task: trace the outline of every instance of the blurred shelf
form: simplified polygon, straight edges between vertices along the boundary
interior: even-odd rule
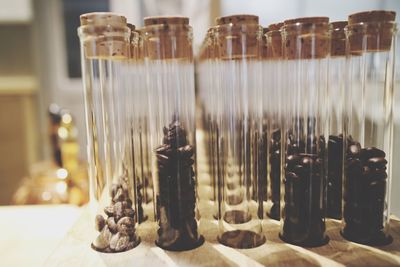
[[[34,94],[37,92],[38,86],[38,82],[35,76],[0,76],[0,95],[29,95]]]

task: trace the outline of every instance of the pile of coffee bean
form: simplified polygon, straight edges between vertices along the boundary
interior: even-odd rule
[[[315,138],[308,138],[306,150],[306,144],[303,140],[299,141],[290,134],[288,142],[284,184],[285,190],[285,197],[284,195],[285,204],[283,212],[284,219],[283,230],[281,236],[283,240],[289,243],[305,246],[316,246],[321,245],[327,241],[325,235],[324,204],[323,206],[324,165],[323,158],[325,141],[323,137],[319,138],[319,147]],[[310,153],[304,153],[305,150]]]
[[[343,135],[341,134],[339,135],[330,135],[328,142],[328,168],[327,201],[327,217],[337,219],[342,219],[342,187],[343,159]]]
[[[110,206],[105,207],[104,212],[107,216],[106,220],[102,215],[98,214],[95,218],[95,224],[96,230],[100,232],[96,239],[92,242],[92,248],[100,252],[113,253],[127,251],[137,246],[140,241],[135,232],[135,211],[132,207],[132,201],[128,194],[129,187],[126,175],[118,179],[117,183],[113,184],[111,192],[112,202]]]
[[[165,249],[178,251],[192,249],[202,244],[203,239],[199,237],[197,230],[197,223],[195,217],[196,202],[195,185],[193,166],[194,162],[193,158],[194,152],[193,146],[188,143],[186,132],[177,120],[170,124],[168,128],[164,127],[164,133],[163,144],[156,149],[156,153],[158,169],[159,190],[157,198],[157,210],[159,227],[157,245]]]
[[[281,153],[281,129],[277,129],[272,131],[272,133],[269,148],[270,177],[270,186],[271,194],[272,206],[268,214],[269,217],[276,220],[280,220],[280,194],[281,186],[280,175]]]
[[[386,167],[387,163],[385,152],[377,148],[373,147],[361,148],[360,143],[349,137],[348,142],[346,165],[346,173],[343,216],[345,222],[345,226],[343,230],[343,235],[348,239],[355,242],[372,245],[382,245],[390,241],[384,233],[385,209],[386,205],[385,201],[387,181],[387,176]]]

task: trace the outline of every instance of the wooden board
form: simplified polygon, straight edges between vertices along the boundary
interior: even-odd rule
[[[216,239],[218,231],[218,225],[216,220],[212,219],[210,201],[211,190],[204,149],[201,145],[202,134],[199,130],[197,134],[198,146],[198,156],[199,198],[199,209],[202,216],[199,227],[200,233],[204,235],[206,242],[200,247],[191,251],[179,252],[172,252],[163,250],[154,245],[157,226],[155,222],[145,222],[138,227],[138,233],[142,241],[138,247],[130,251],[114,254],[107,254],[96,252],[90,248],[90,244],[97,234],[94,230],[93,217],[87,209],[68,234],[47,261],[45,266],[71,266],[75,267],[84,266],[90,267],[113,266],[243,266],[364,266],[376,267],[381,266],[400,266],[400,221],[393,219],[391,223],[391,232],[394,239],[393,243],[385,247],[375,248],[361,245],[344,240],[339,233],[341,222],[332,220],[327,222],[327,232],[331,241],[326,245],[316,248],[304,248],[284,243],[278,236],[280,226],[278,221],[270,220],[265,220],[263,229],[267,240],[265,244],[257,248],[242,250],[229,248],[218,243]]]

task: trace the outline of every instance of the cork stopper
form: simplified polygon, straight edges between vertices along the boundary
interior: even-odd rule
[[[81,14],[80,19],[81,25],[78,29],[78,31],[84,51],[84,56],[88,58],[100,58],[123,59],[129,57],[130,46],[129,42],[130,34],[130,30],[127,26],[127,22],[125,17],[114,13],[106,12],[94,12],[94,13]]]
[[[372,11],[368,11],[360,12],[349,15],[348,20],[348,25],[364,22],[364,23],[369,22],[388,22],[395,21],[396,16],[396,12],[392,11],[378,10],[374,10]]]
[[[361,12],[349,15],[348,20],[347,32],[348,36],[349,50],[350,53],[355,54],[363,52],[380,51],[389,51],[391,48],[393,36],[396,30],[396,26],[395,22],[396,12],[392,11],[375,10],[371,11]]]
[[[267,57],[271,59],[281,59],[282,57],[282,40],[281,29],[284,25],[284,23],[280,22],[281,23],[277,23],[269,25],[268,27],[270,30],[267,34],[267,47],[268,45]]]
[[[344,30],[347,25],[347,21],[338,21],[330,23],[332,31],[331,34],[331,55],[332,57],[341,56],[345,56],[346,54],[346,39],[345,32]]]
[[[107,12],[91,12],[93,13],[88,13],[80,15],[80,22],[81,26],[90,25],[96,25],[98,26],[103,25],[107,25],[123,27],[127,25],[127,18],[123,16],[115,13]]]
[[[259,22],[259,17],[255,15],[243,14],[239,14],[235,15],[232,15],[220,17],[216,18],[216,23],[217,25],[232,24],[258,24]]]
[[[143,41],[145,58],[146,57],[153,60],[160,59],[186,59],[190,60],[193,58],[192,45],[192,30],[189,24],[189,18],[185,17],[169,16],[164,17],[148,17],[144,19],[144,24],[146,25],[143,29]]]
[[[165,24],[169,25],[176,24],[185,25],[189,25],[189,19],[188,17],[174,16],[155,16],[151,17],[148,17],[144,18],[144,25],[147,26],[161,24]]]
[[[216,19],[218,26],[215,26],[216,56],[221,59],[232,59],[255,58],[261,58],[262,52],[262,28],[258,23],[258,17],[254,15],[233,15],[231,16],[221,17]]]
[[[330,49],[330,32],[329,17],[305,17],[293,19],[285,20],[282,29],[284,38],[283,39],[284,48],[283,55],[285,59],[315,59],[329,57]]]

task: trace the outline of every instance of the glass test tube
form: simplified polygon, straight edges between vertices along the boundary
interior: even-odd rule
[[[318,246],[326,243],[328,239],[325,233],[325,218],[326,206],[325,202],[326,186],[325,172],[326,154],[327,116],[326,104],[328,84],[328,60],[330,49],[330,30],[329,19],[325,17],[309,17],[289,20],[285,20],[282,30],[283,54],[285,61],[285,73],[288,77],[282,77],[285,81],[285,95],[282,99],[281,106],[285,108],[282,142],[282,146],[284,150],[282,178],[284,193],[281,203],[283,208],[281,221],[282,227],[280,236],[285,242],[303,246]]]
[[[259,151],[264,151],[261,135],[262,131],[261,122],[262,103],[261,92],[261,75],[260,44],[262,36],[262,28],[258,25],[258,16],[248,15],[235,15],[231,16],[218,18],[214,33],[215,44],[217,57],[215,75],[217,82],[217,97],[216,127],[215,131],[218,132],[217,149],[217,187],[219,231],[218,239],[222,244],[236,248],[250,248],[258,246],[266,242],[262,231],[263,207],[263,191],[259,186],[259,178],[257,168],[257,158]]]
[[[342,215],[343,179],[343,171],[344,145],[343,135],[345,134],[344,123],[345,94],[346,60],[346,39],[344,29],[348,21],[331,22],[331,48],[329,72],[329,88],[328,92],[329,122],[328,156],[327,181],[327,217],[335,219],[341,219]]]
[[[382,245],[390,243],[392,239],[389,234],[390,198],[390,186],[392,175],[393,126],[393,94],[396,28],[394,11],[370,11],[350,15],[346,29],[347,47],[347,53],[349,57],[349,87],[350,99],[347,117],[348,129],[346,151],[343,221],[342,234],[346,239],[363,244],[374,245]]]
[[[194,79],[194,68],[192,50],[192,30],[189,24],[189,19],[184,17],[149,17],[144,20],[146,26],[142,29],[143,37],[143,44],[149,94],[149,107],[152,154],[152,165],[156,202],[157,219],[159,226],[156,244],[162,248],[169,250],[188,250],[199,246],[204,242],[204,238],[198,233],[198,224],[196,168],[195,147],[196,143],[195,136],[195,102]]]
[[[268,127],[268,182],[270,190],[270,194],[271,206],[267,213],[269,217],[276,220],[280,220],[281,176],[281,159],[282,155],[281,150],[281,134],[282,122],[283,106],[280,106],[282,95],[283,97],[282,78],[282,69],[283,65],[282,54],[282,45],[281,28],[284,23],[276,23],[268,26],[269,31],[265,34],[267,43],[267,59],[264,63],[264,90],[265,116]]]
[[[100,209],[102,214],[97,214],[94,220],[96,230],[100,232],[92,243],[92,248],[102,252],[119,252],[128,250],[134,247],[139,243],[139,239],[135,232],[136,224],[136,200],[133,178],[129,172],[128,165],[127,146],[125,134],[124,100],[124,92],[122,84],[122,66],[129,56],[129,46],[130,30],[127,26],[125,17],[111,13],[88,13],[80,16],[81,25],[78,29],[81,45],[81,54],[87,135],[87,147],[89,167],[90,191],[90,198],[91,204],[96,212]]]

